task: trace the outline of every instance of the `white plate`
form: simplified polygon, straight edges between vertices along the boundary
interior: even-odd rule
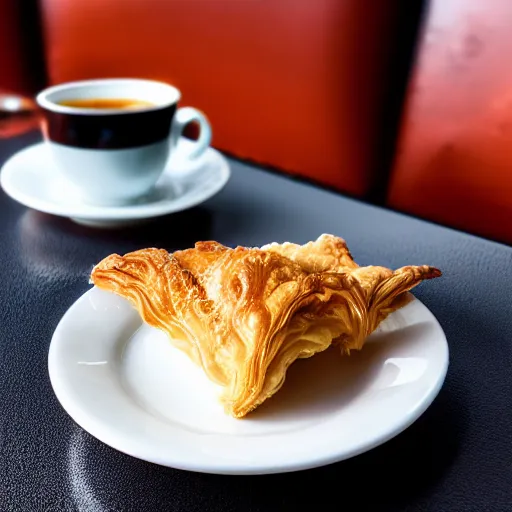
[[[209,148],[204,155],[192,164],[185,165],[181,163],[179,158],[171,158],[153,193],[137,204],[119,207],[105,207],[88,205],[82,202],[78,191],[64,179],[60,175],[53,163],[49,149],[44,143],[39,143],[18,152],[5,163],[0,174],[0,184],[6,193],[17,201],[33,209],[60,216],[68,217],[78,223],[94,227],[119,227],[180,211],[200,204],[220,191],[230,178],[230,170],[227,160],[216,150]],[[177,153],[190,142],[182,138]]]
[[[334,349],[294,363],[290,369],[284,387],[275,395],[245,419],[237,420],[225,415],[217,400],[218,389],[185,355],[171,345],[164,334],[142,323],[137,312],[124,299],[93,287],[65,313],[54,334],[49,351],[49,373],[54,390],[63,407],[78,424],[101,441],[127,454],[162,465],[201,472],[232,474],[257,474],[295,471],[336,462],[364,452],[388,440],[405,429],[425,411],[441,388],[448,367],[448,348],[443,331],[431,312],[417,299],[389,317],[371,337],[361,352],[344,358]]]

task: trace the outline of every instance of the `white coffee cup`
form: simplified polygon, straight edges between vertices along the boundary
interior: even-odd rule
[[[211,128],[204,114],[192,107],[176,108],[181,95],[177,88],[162,82],[140,79],[98,79],[66,83],[45,89],[37,95],[37,102],[44,114],[43,132],[56,165],[63,176],[79,189],[83,201],[91,204],[105,206],[118,206],[133,203],[150,193],[164,169],[171,152],[176,150],[176,146],[184,128],[188,123],[197,122],[200,128],[199,137],[179,159],[192,160],[200,157],[211,143]]]

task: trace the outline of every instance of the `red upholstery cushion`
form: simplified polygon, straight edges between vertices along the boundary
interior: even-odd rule
[[[49,75],[52,83],[93,77],[134,76],[161,79],[177,85],[183,92],[182,104],[195,106],[205,111],[213,124],[215,146],[240,156],[316,179],[354,194],[364,195],[371,186],[378,157],[375,148],[380,137],[383,94],[390,77],[386,72],[400,2],[373,2],[371,8],[360,0],[171,0],[42,0]]]
[[[389,204],[396,208],[488,237],[512,243],[512,68],[508,62],[512,47],[512,32],[509,27],[512,16],[512,3],[508,0],[433,0],[419,51],[419,56],[409,94],[389,196]]]

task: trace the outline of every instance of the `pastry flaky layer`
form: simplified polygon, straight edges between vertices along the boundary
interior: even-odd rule
[[[115,293],[129,300],[136,308],[145,322],[167,333],[175,346],[186,352],[191,359],[202,367],[210,379],[223,387],[222,399],[227,413],[238,418],[244,416],[280,389],[285,379],[287,369],[296,359],[309,357],[328,348],[332,344],[338,345],[344,353],[361,349],[367,337],[387,315],[406,303],[406,292],[424,280],[440,276],[440,270],[429,266],[406,266],[395,271],[379,266],[358,267],[342,238],[324,234],[315,241],[303,245],[274,243],[258,248],[239,247],[232,249],[213,241],[196,243],[195,248],[172,253],[154,248],[140,250],[121,256],[113,254],[101,261],[92,271],[91,280],[98,287]]]

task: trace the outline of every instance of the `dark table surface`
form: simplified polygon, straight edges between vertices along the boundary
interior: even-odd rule
[[[0,193],[0,511],[121,511],[248,511],[293,510],[304,504],[315,510],[478,511],[512,511],[512,248],[377,208],[233,161],[233,178],[222,192],[202,206],[139,228],[122,231],[97,231],[77,226],[70,221],[28,210]],[[428,411],[406,431],[384,445],[355,458],[334,465],[303,472],[270,476],[240,477],[199,474],[161,467],[126,456],[99,442],[75,424],[57,402],[50,385],[47,368],[47,354],[53,330],[68,307],[89,288],[88,274],[93,264],[112,252],[125,252],[152,245],[170,250],[191,246],[196,240],[214,239],[228,245],[258,245],[271,241],[305,242],[325,232],[345,237],[358,263],[392,266],[427,263],[443,269],[444,277],[417,287],[415,294],[434,312],[446,332],[451,352],[450,366],[444,387]],[[38,140],[36,134],[0,142],[0,163],[23,146]]]

